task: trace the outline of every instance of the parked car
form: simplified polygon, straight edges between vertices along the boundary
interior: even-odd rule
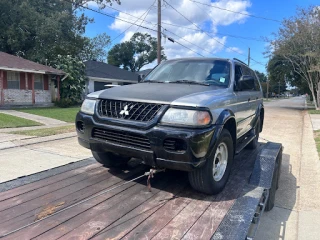
[[[221,191],[227,182],[230,172],[234,156],[246,147],[253,149],[257,147],[259,135],[263,128],[264,112],[261,87],[257,75],[246,64],[236,59],[198,58],[187,58],[164,61],[153,70],[138,84],[116,87],[89,94],[76,118],[76,126],[80,145],[90,149],[95,159],[108,167],[119,167],[129,161],[133,157],[142,159],[143,163],[156,168],[164,168],[188,171],[190,184],[195,189],[208,194],[215,194]]]

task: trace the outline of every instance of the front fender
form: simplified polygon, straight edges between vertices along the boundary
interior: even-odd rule
[[[230,109],[226,109],[222,111],[217,119],[215,124],[218,125],[224,125],[228,120],[232,118],[235,119],[235,115]]]
[[[207,153],[206,158],[212,157],[214,153],[215,154],[213,151],[215,145],[220,136],[225,124],[226,124],[228,120],[233,119],[234,119],[234,122],[236,122],[234,113],[230,110],[228,109],[224,109],[220,114],[215,123],[216,126],[215,131],[210,142],[210,144],[208,149],[210,149]],[[235,131],[236,133],[236,128]]]

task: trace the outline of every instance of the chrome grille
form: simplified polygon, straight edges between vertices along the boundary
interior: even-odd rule
[[[147,122],[154,119],[154,118],[159,111],[163,105],[159,104],[147,103],[143,103],[126,101],[110,100],[101,100],[99,104],[99,114],[106,117],[113,118],[117,118],[131,120],[136,121]]]
[[[139,134],[121,131],[115,130],[111,130],[96,128],[95,127],[92,131],[92,137],[98,139],[107,141],[128,146],[145,149],[151,149],[150,144],[150,142],[148,138],[144,136]]]

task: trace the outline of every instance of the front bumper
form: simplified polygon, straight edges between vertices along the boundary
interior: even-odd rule
[[[196,168],[204,165],[207,155],[214,144],[217,137],[217,134],[215,130],[216,126],[214,125],[204,129],[200,129],[179,128],[157,125],[149,129],[138,129],[106,124],[101,120],[95,117],[79,112],[76,118],[77,131],[79,144],[93,151],[103,152],[104,151],[109,151],[128,156],[135,157],[141,159],[144,163],[153,167],[159,167],[187,171],[191,171]],[[122,144],[112,141],[100,139],[92,137],[94,127],[95,128],[119,131],[142,135],[149,139],[150,143],[150,149],[144,149],[128,144]],[[184,150],[174,151],[164,148],[164,141],[167,139],[175,139],[184,142]],[[78,131],[78,123],[83,122],[84,128],[82,132]]]

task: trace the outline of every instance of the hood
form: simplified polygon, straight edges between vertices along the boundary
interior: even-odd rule
[[[207,86],[191,84],[159,83],[140,83],[138,84],[129,85],[118,87],[111,88],[102,91],[98,93],[99,98],[107,99],[120,100],[140,102],[147,102],[167,104],[171,104],[175,101],[179,99],[190,98],[186,96],[193,96],[194,100],[197,100],[196,96],[200,96],[205,92],[211,92],[217,90],[226,90],[216,86]]]

